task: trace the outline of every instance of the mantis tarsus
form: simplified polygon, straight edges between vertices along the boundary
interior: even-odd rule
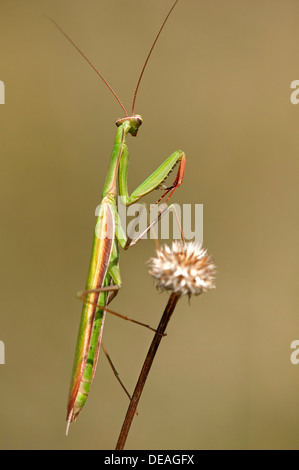
[[[174,191],[183,181],[185,166],[185,154],[181,151],[176,151],[167,159],[143,182],[129,196],[127,185],[127,176],[129,155],[126,141],[128,133],[135,137],[143,120],[141,116],[134,113],[135,104],[140,82],[152,51],[168,18],[178,1],[176,0],[165,18],[146,59],[137,84],[133,100],[131,116],[129,115],[117,95],[103,77],[66,33],[52,20],[54,24],[92,67],[108,87],[121,106],[126,116],[116,121],[118,127],[110,161],[108,172],[102,195],[102,201],[99,210],[86,287],[83,293],[84,298],[75,355],[71,385],[67,410],[67,430],[71,422],[76,420],[86,401],[95,372],[101,343],[106,307],[116,295],[121,286],[121,280],[119,266],[119,246],[125,249],[129,248],[131,242],[122,227],[118,213],[116,199],[119,195],[122,203],[126,206],[136,203],[139,199],[161,186],[175,166],[179,164],[178,171],[174,182],[170,187],[165,188],[165,192],[158,202],[167,195],[166,204]]]

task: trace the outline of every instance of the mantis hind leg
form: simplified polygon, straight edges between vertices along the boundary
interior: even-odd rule
[[[95,293],[109,292],[109,294],[113,294],[108,297],[108,301],[106,301],[106,304],[110,303],[115,297],[118,293],[122,285],[121,282],[120,272],[116,256],[113,261],[109,262],[111,263],[108,269],[109,275],[111,276],[111,280],[112,284],[92,289],[88,289],[77,292],[77,297],[81,300],[86,302],[88,295]]]
[[[87,301],[88,294],[89,295],[94,293],[111,292],[115,292],[114,298],[116,296],[118,292],[121,287],[121,285],[111,285],[111,286],[95,288],[96,289],[89,289],[77,292],[76,297],[80,300],[85,301],[83,302]],[[90,304],[97,305],[97,302],[91,302],[90,300]]]
[[[131,322],[144,327],[156,333],[156,329],[152,328],[150,325],[140,322],[129,317],[118,313],[112,310],[107,308],[107,306],[103,307],[97,305],[99,303],[88,300],[87,296],[91,293],[100,292],[107,292],[107,289],[100,288],[98,289],[93,289],[89,291],[85,291],[78,293],[78,298],[83,301],[92,305],[94,305],[98,306],[101,311],[107,312],[117,317]],[[105,305],[108,305],[109,301],[111,302],[112,298],[110,301],[109,298]],[[117,291],[116,290],[115,295],[119,292]],[[121,287],[119,286],[112,286],[115,287]]]
[[[90,300],[88,300],[88,296],[93,293],[112,292],[112,296],[108,296],[105,303],[105,306],[99,306],[99,310],[109,313],[120,318],[131,322],[144,327],[151,330],[151,331],[156,332],[156,330],[149,325],[138,321],[124,315],[122,315],[114,311],[107,308],[107,306],[115,297],[118,293],[121,287],[121,280],[119,267],[117,263],[110,266],[108,270],[111,277],[112,282],[117,284],[111,285],[88,290],[82,291],[77,294],[77,297],[84,302],[94,305],[98,306],[98,302],[94,302]]]

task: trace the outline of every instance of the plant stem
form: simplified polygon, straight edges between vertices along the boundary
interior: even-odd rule
[[[180,297],[180,293],[172,293],[169,298],[168,302],[161,319],[151,344],[145,360],[138,380],[124,420],[118,441],[116,446],[116,450],[123,450],[130,428],[133,419],[136,412],[137,406],[145,384],[148,375],[161,340],[165,332],[168,323],[173,312]]]

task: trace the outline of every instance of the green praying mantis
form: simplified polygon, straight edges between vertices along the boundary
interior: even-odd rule
[[[161,186],[166,190],[157,203],[166,197],[166,204],[174,192],[182,183],[184,176],[186,157],[182,151],[176,151],[168,158],[143,182],[129,196],[127,184],[127,177],[129,157],[127,142],[128,133],[135,137],[143,121],[142,117],[134,112],[137,94],[144,71],[152,52],[168,18],[179,0],[176,0],[165,18],[149,52],[138,80],[133,100],[131,116],[128,114],[124,106],[112,88],[79,48],[53,19],[52,22],[83,57],[101,78],[112,93],[124,111],[126,117],[116,120],[117,130],[98,214],[86,287],[80,295],[83,301],[82,311],[73,368],[67,411],[67,432],[71,422],[76,420],[86,401],[95,374],[101,342],[107,306],[117,294],[122,285],[119,264],[119,247],[126,249],[133,245],[132,239],[128,237],[121,224],[117,206],[117,197],[120,197],[122,205],[129,206],[137,202],[144,196]],[[178,168],[174,183],[169,187],[163,187],[163,183],[177,164]]]

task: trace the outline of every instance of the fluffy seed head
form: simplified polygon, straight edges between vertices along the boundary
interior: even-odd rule
[[[155,280],[157,288],[164,290],[168,290],[183,295],[187,294],[190,298],[191,295],[198,295],[211,289],[215,288],[214,280],[215,278],[216,268],[206,250],[199,244],[193,242],[173,241],[171,248],[166,245],[158,249],[156,257],[149,260],[149,273]]]

